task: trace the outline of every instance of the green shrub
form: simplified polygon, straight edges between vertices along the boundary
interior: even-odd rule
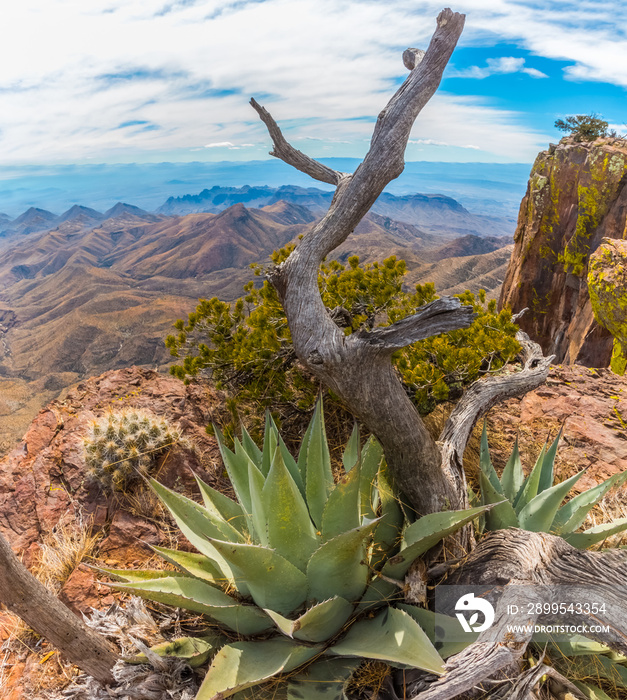
[[[168,336],[166,343],[173,356],[182,358],[181,362],[170,369],[174,375],[185,380],[202,372],[211,375],[219,388],[227,389],[240,407],[250,405],[261,415],[270,405],[281,417],[292,411],[308,412],[312,409],[319,391],[319,384],[299,363],[294,352],[285,314],[273,287],[266,280],[258,290],[252,281],[245,286],[246,295],[231,305],[216,298],[201,301],[187,321],[179,320],[175,324],[178,334]],[[430,338],[398,351],[393,359],[408,393],[423,414],[429,413],[440,402],[459,397],[464,387],[486,372],[497,370],[513,359],[519,350],[515,335],[517,329],[508,310],[497,312],[495,300],[486,304],[485,291],[476,296],[468,292],[457,295],[464,304],[472,305],[478,317],[469,328]],[[347,335],[358,330],[388,325],[416,312],[419,307],[438,298],[433,284],[417,285],[412,293],[402,289],[406,268],[404,261],[391,257],[380,263],[360,265],[358,256],[352,256],[346,266],[334,261],[322,264],[319,276],[319,286],[324,304]],[[284,260],[292,249],[291,245],[272,254],[275,264]]]
[[[588,115],[572,115],[568,116],[563,120],[558,118],[553,125],[559,130],[565,132],[579,142],[592,141],[610,135],[608,132],[608,122],[602,119],[596,114]]]
[[[213,659],[196,700],[230,696],[262,698],[264,682],[274,681],[268,696],[335,700],[343,697],[343,686],[362,658],[375,659],[393,665],[423,669],[437,674],[443,671],[443,661],[412,613],[414,607],[402,604],[403,579],[413,561],[446,537],[487,510],[483,507],[430,514],[408,525],[386,479],[381,447],[372,437],[362,448],[355,429],[343,455],[343,470],[338,483],[334,481],[320,402],[303,439],[297,460],[291,457],[271,417],[267,418],[263,448],[259,449],[245,430],[231,452],[219,435],[220,451],[238,501],[231,500],[198,479],[204,507],[152,481],[152,485],[185,536],[200,553],[153,548],[177,568],[177,572],[103,570],[119,581],[114,588],[203,615],[216,625],[204,638],[181,639],[156,649],[158,653],[183,657],[198,665]],[[252,687],[251,695],[238,693]]]
[[[582,532],[577,532],[584,522],[589,512],[613,487],[622,485],[627,478],[627,471],[615,475],[601,483],[577,495],[561,506],[564,500],[585,470],[558,484],[554,484],[554,462],[559,442],[561,430],[549,448],[547,441],[529,475],[525,478],[523,473],[517,440],[500,478],[493,467],[489,453],[486,428],[484,423],[480,451],[480,474],[481,504],[497,504],[485,516],[486,529],[495,530],[516,527],[535,532],[546,532],[561,536],[574,547],[584,549],[627,529],[627,517],[596,526]]]
[[[118,491],[122,490],[135,481],[147,476],[161,454],[174,444],[184,442],[181,431],[163,418],[159,418],[150,412],[137,409],[128,409],[119,411],[112,411],[103,417],[92,422],[89,435],[84,439],[85,457],[90,477],[101,484],[105,489]]]

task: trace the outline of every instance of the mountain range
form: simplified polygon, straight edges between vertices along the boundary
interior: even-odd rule
[[[211,205],[215,211],[168,215],[166,207],[200,206],[196,199],[168,200],[156,214],[120,202],[103,213],[77,204],[59,216],[35,207],[0,226],[0,438],[18,434],[38,407],[86,376],[134,364],[164,367],[171,361],[163,342],[174,321],[192,311],[200,297],[218,296],[227,301],[240,297],[244,283],[251,278],[250,263],[266,261],[270,253],[306,232],[319,217],[327,199],[323,191],[300,188],[240,188],[212,188]],[[487,289],[491,296],[496,296],[511,250],[511,236],[487,235],[498,227],[494,219],[472,215],[452,198],[411,196],[386,198],[385,207],[425,225],[418,225],[372,211],[333,255],[343,261],[355,253],[366,263],[395,254],[408,262],[407,284],[435,281],[439,292]],[[237,197],[249,197],[248,203],[263,204],[264,197],[273,201],[260,207],[245,206]],[[445,227],[446,215],[451,217],[452,225]],[[278,193],[296,200],[277,199]]]

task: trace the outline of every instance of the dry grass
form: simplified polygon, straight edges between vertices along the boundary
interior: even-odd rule
[[[59,523],[40,545],[40,552],[32,573],[39,580],[51,591],[58,592],[81,562],[92,555],[101,536],[101,533],[92,534],[91,525],[84,523],[80,517],[77,523],[65,524]]]
[[[360,665],[352,676],[347,687],[347,694],[351,697],[354,695],[365,700],[376,700],[386,679],[391,674],[391,668],[383,662],[372,660],[366,660]]]

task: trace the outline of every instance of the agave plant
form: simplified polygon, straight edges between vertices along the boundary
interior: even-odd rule
[[[225,466],[238,501],[234,501],[197,478],[204,506],[151,481],[153,487],[197,553],[154,547],[177,571],[134,571],[105,569],[120,590],[206,616],[218,631],[206,637],[179,639],[155,649],[157,653],[185,657],[195,666],[212,660],[196,700],[221,697],[263,697],[263,684],[273,680],[271,697],[305,700],[343,698],[345,682],[363,658],[380,660],[394,666],[413,667],[440,674],[444,662],[413,615],[394,604],[401,595],[403,579],[412,562],[444,538],[488,510],[490,506],[430,514],[408,524],[386,478],[381,446],[371,437],[362,449],[356,428],[343,455],[344,474],[335,484],[324,426],[322,405],[318,405],[305,435],[297,459],[293,459],[271,418],[267,418],[263,448],[259,449],[246,431],[230,451],[216,430]]]
[[[561,435],[561,430],[549,448],[547,440],[529,476],[525,477],[522,469],[517,438],[511,454],[500,478],[493,467],[489,453],[486,426],[484,422],[480,451],[480,474],[481,504],[497,504],[484,516],[487,529],[494,530],[516,527],[535,532],[546,532],[561,536],[574,547],[584,549],[627,529],[627,518],[622,518],[590,528],[582,532],[576,532],[583,524],[589,512],[613,487],[622,485],[627,477],[627,471],[615,475],[601,483],[577,495],[562,505],[564,500],[585,470],[560,483],[554,484],[554,463]]]

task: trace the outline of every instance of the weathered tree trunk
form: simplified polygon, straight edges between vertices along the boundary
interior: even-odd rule
[[[627,654],[627,591],[624,585],[627,575],[627,551],[592,552],[575,549],[562,538],[547,534],[510,529],[491,533],[484,538],[468,558],[445,581],[446,585],[488,586],[498,598],[494,624],[463,651],[447,660],[445,674],[437,680],[416,683],[409,693],[416,700],[449,700],[463,695],[479,685],[493,678],[502,670],[516,668],[533,635],[522,628],[536,624],[590,625],[590,631],[586,635],[622,654]],[[524,606],[517,618],[508,613],[508,605],[521,605],[522,595],[526,603],[533,599],[540,603],[581,602],[599,606],[594,612],[561,612],[554,616],[531,613]],[[516,679],[510,697],[527,697],[519,694],[534,678],[530,676]],[[601,626],[607,626],[607,632],[595,631]],[[586,592],[586,600],[581,600],[582,590]],[[517,626],[519,631],[513,631],[511,625]]]
[[[106,640],[88,627],[33,576],[18,559],[4,537],[0,534],[0,602],[58,649],[65,658],[104,684],[114,683],[112,669],[118,658]]]
[[[368,154],[353,174],[338,173],[293,148],[286,140],[271,115],[253,99],[251,103],[268,129],[274,145],[272,154],[317,179],[337,186],[337,190],[327,214],[300,242],[289,258],[269,275],[285,309],[296,353],[309,370],[343,399],[349,409],[382,443],[395,486],[419,515],[467,505],[466,483],[461,464],[461,455],[472,426],[479,416],[496,401],[481,387],[470,393],[474,402],[465,401],[465,412],[459,410],[444,430],[442,450],[431,436],[403,388],[392,365],[391,357],[395,350],[432,335],[470,326],[473,319],[472,307],[462,306],[457,298],[443,298],[425,306],[415,314],[386,328],[345,336],[324,307],[318,288],[318,269],[322,260],[348,237],[390,181],[400,175],[404,167],[404,153],[414,120],[436,90],[463,28],[464,16],[445,8],[437,18],[437,27],[427,51],[408,49],[402,56],[410,75],[378,117]],[[524,393],[543,382],[548,372],[548,362],[535,367],[529,364],[519,381],[500,393],[509,396]],[[457,434],[455,422],[459,417],[462,424]]]

